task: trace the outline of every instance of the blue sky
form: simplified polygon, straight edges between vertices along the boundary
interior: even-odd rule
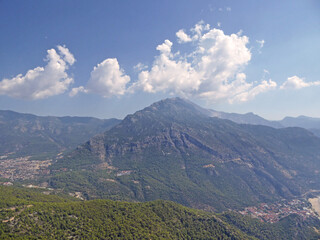
[[[52,115],[93,116],[103,118],[117,117],[121,118],[166,97],[180,96],[185,97],[205,107],[228,112],[254,112],[268,119],[280,119],[286,116],[306,115],[320,118],[320,2],[316,0],[273,1],[251,0],[253,1],[204,0],[150,1],[146,0],[132,1],[30,1],[0,0],[0,108],[43,115]]]

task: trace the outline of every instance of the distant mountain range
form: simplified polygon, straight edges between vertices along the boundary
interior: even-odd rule
[[[30,114],[24,114],[11,111],[2,111],[0,113],[0,155],[4,155],[11,154],[11,156],[31,156],[36,157],[53,156],[62,151],[75,148],[78,145],[83,143],[95,135],[109,129],[121,121],[117,119],[108,119],[104,120],[88,117],[41,117]]]
[[[280,128],[285,127],[278,121],[270,121],[263,118],[253,113],[240,114],[236,113],[231,113],[221,112],[213,110],[208,110],[208,116],[215,117],[223,119],[227,119],[240,124],[242,124],[263,125],[276,128]]]
[[[320,118],[313,118],[304,116],[300,116],[295,118],[291,117],[285,117],[283,120],[279,121],[282,125],[282,126],[289,127],[301,127],[307,129],[312,132],[316,135],[320,137]]]
[[[263,125],[272,127],[276,128],[293,127],[299,127],[307,129],[312,132],[316,135],[320,137],[320,118],[313,118],[304,116],[294,117],[286,117],[282,120],[278,121],[270,121],[263,118],[253,113],[239,114],[235,113],[231,113],[221,112],[213,110],[207,110],[207,116],[217,117],[223,119],[227,119],[235,122],[241,124]]]
[[[189,206],[203,209],[224,210],[229,208],[233,209],[258,203],[272,201],[300,196],[311,189],[320,189],[319,175],[320,171],[320,139],[305,129],[293,127],[278,129],[260,125],[238,124],[228,120],[211,117],[212,111],[204,109],[194,104],[179,98],[160,101],[127,117],[114,127],[102,134],[95,136],[75,150],[67,154],[61,159],[53,163],[51,169],[54,174],[49,180],[51,187],[83,192],[84,196],[88,198],[105,198],[144,201],[159,199],[171,200]],[[249,119],[254,119],[249,113]]]
[[[42,117],[31,114],[26,114],[5,110],[0,110],[0,156],[10,153],[14,156],[31,156],[36,157],[53,156],[62,151],[70,150],[87,141],[88,139],[109,129],[121,122],[121,120],[113,118],[111,119],[99,119],[91,117],[53,117],[55,116]],[[230,120],[236,123],[242,124],[261,125],[277,128],[292,127],[300,127],[309,130],[320,138],[320,118],[313,118],[304,116],[300,116],[295,118],[291,117],[286,117],[282,120],[278,121],[269,121],[253,113],[240,114],[236,113],[229,113],[203,108],[187,100],[183,100],[193,106],[198,111],[207,116]]]

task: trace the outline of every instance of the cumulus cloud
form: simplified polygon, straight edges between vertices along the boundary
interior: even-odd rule
[[[116,95],[123,95],[126,90],[126,84],[130,81],[130,77],[124,73],[124,72],[120,67],[118,62],[116,58],[108,58],[94,67],[89,80],[86,87],[82,86],[75,88],[73,88],[69,94],[70,96],[74,96],[80,92],[87,93],[95,93],[107,98]]]
[[[130,83],[130,78],[120,67],[117,59],[106,59],[95,67],[91,74],[91,77],[87,85],[72,89],[69,96],[74,96],[80,92],[87,93],[95,93],[105,97],[127,93],[134,93],[138,91],[142,91],[150,93],[156,93],[160,92],[178,95],[185,97],[196,97],[205,98],[214,101],[227,101],[231,103],[247,101],[264,92],[274,89],[277,85],[274,81],[248,82],[247,77],[243,71],[251,59],[251,53],[248,47],[249,40],[247,36],[243,36],[241,30],[236,34],[225,34],[222,30],[210,27],[210,25],[200,21],[192,28],[187,32],[181,29],[176,34],[178,44],[191,42],[189,50],[184,49],[183,54],[178,51],[173,51],[173,42],[167,39],[156,47],[159,52],[150,67],[138,62],[134,69],[138,74],[138,78],[134,81]]]
[[[163,44],[158,45],[156,49],[161,52],[161,53],[166,55],[169,54],[170,54],[171,50],[171,48],[173,44],[170,40],[166,39]]]
[[[20,74],[10,79],[3,79],[0,83],[0,95],[6,95],[15,98],[36,100],[34,99],[41,99],[60,94],[64,93],[68,88],[71,83],[73,83],[73,78],[69,76],[66,71],[70,66],[74,64],[75,60],[74,56],[70,52],[65,46],[57,46],[59,53],[54,49],[47,50],[47,56],[45,60],[48,64],[44,67],[37,67],[33,69],[27,71],[25,75]]]
[[[183,55],[178,52],[172,52],[173,43],[166,39],[164,43],[157,46],[159,53],[149,70],[141,71],[138,81],[130,86],[130,91],[135,91],[141,89],[146,92],[166,92],[172,94],[176,94],[188,97],[195,96],[205,98],[216,101],[222,100],[226,100],[231,103],[237,101],[247,101],[253,98],[257,95],[275,88],[277,84],[271,80],[258,83],[248,83],[246,80],[246,75],[242,72],[251,59],[251,53],[247,46],[249,39],[245,36],[241,36],[241,33],[228,35],[219,29],[211,28],[203,22],[199,22],[195,27],[190,30],[190,36],[185,33],[193,42],[194,48],[188,53]],[[177,35],[179,44],[183,42],[180,37]]]
[[[139,75],[139,81],[132,85],[130,90],[143,89],[143,91],[149,92],[153,93],[161,91],[170,91],[178,93],[182,95],[189,91],[197,90],[200,83],[198,81],[199,77],[197,72],[192,68],[191,64],[185,61],[175,61],[171,49],[172,44],[169,40],[165,40],[165,42],[156,48],[160,51],[160,55],[156,57],[155,61],[150,71],[142,71]]]
[[[178,42],[181,43],[191,42],[193,40],[184,32],[185,31],[181,29],[176,33],[177,39],[178,37]]]
[[[304,79],[297,76],[291,76],[293,77],[288,77],[286,81],[280,86],[280,89],[299,89],[312,86],[316,86],[320,85],[320,81],[310,82],[305,82]]]

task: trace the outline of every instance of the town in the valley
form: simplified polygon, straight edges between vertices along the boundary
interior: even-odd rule
[[[303,219],[310,217],[319,217],[318,213],[315,212],[307,198],[299,198],[301,199],[284,200],[274,203],[262,203],[256,206],[247,207],[238,212],[243,215],[247,215],[265,222],[274,223],[291,214],[296,214],[303,217]],[[0,178],[2,178],[1,185],[13,185],[13,182],[21,180],[34,179],[39,176],[48,175],[50,171],[48,168],[52,163],[52,159],[44,160],[31,160],[30,157],[20,157],[11,159],[6,156],[0,156]],[[132,171],[128,170],[126,171],[120,171],[115,175],[118,177],[124,175],[130,175]],[[47,187],[32,185],[23,185],[27,187],[35,187],[45,188]],[[82,199],[81,193],[74,193],[75,197]]]
[[[238,212],[244,215],[248,215],[254,218],[256,218],[263,222],[273,223],[277,222],[283,218],[288,216],[292,214],[296,214],[303,217],[304,220],[309,217],[319,217],[317,213],[313,210],[311,205],[307,199],[301,198],[302,199],[284,200],[274,203],[262,203],[257,206],[246,207],[245,209]]]

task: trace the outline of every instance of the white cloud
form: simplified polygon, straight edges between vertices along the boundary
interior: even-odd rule
[[[201,36],[203,31],[206,31],[210,29],[210,25],[208,24],[206,24],[205,26],[204,21],[200,20],[202,21],[200,21],[196,24],[195,24],[194,28],[191,28],[191,32],[194,33],[193,38],[192,36],[192,40],[198,40]]]
[[[181,43],[191,42],[193,40],[189,37],[191,36],[189,36],[185,33],[183,29],[181,29],[176,33],[177,39],[178,37],[178,42]]]
[[[133,67],[134,70],[138,72],[139,72],[148,68],[148,66],[142,63],[139,63]]]
[[[88,93],[88,90],[84,88],[86,87],[81,86],[80,87],[74,88],[73,87],[69,94],[70,97],[73,97],[79,93],[79,92]]]
[[[27,71],[25,75],[20,74],[10,79],[3,79],[0,83],[0,95],[6,95],[15,98],[36,100],[34,99],[41,99],[60,94],[64,93],[68,88],[71,83],[73,83],[73,78],[69,76],[66,70],[75,62],[75,58],[73,56],[65,46],[57,46],[59,53],[57,53],[55,49],[51,49],[47,50],[47,56],[46,61],[49,63],[44,67],[37,67],[33,69]]]
[[[160,50],[160,55],[156,57],[155,61],[150,71],[142,71],[139,75],[139,80],[129,89],[132,91],[140,88],[144,91],[153,93],[161,91],[169,91],[181,94],[182,95],[189,91],[197,90],[200,83],[197,79],[199,79],[198,73],[191,67],[191,64],[185,61],[178,61],[174,60],[174,56],[171,52],[172,43],[167,39],[164,44],[158,45],[157,50]]]
[[[258,82],[248,82],[243,71],[246,66],[251,60],[251,53],[248,47],[249,40],[247,36],[242,36],[242,30],[235,34],[225,34],[222,30],[210,27],[210,25],[200,21],[192,28],[188,34],[183,30],[179,30],[176,34],[179,43],[191,42],[189,51],[184,50],[182,55],[179,51],[173,53],[172,49],[173,43],[167,39],[156,47],[159,52],[150,67],[139,62],[134,68],[135,71],[140,71],[136,80],[130,83],[130,77],[124,73],[124,70],[120,69],[117,59],[107,59],[95,67],[91,74],[91,77],[86,87],[81,86],[77,88],[72,89],[69,96],[73,96],[80,92],[89,93],[95,93],[107,97],[140,91],[151,93],[155,93],[160,92],[188,97],[192,96],[208,99],[212,101],[227,101],[231,103],[239,101],[247,101],[262,93],[270,90],[276,88],[277,84],[271,80]]]
[[[245,36],[241,36],[241,33],[228,35],[221,30],[215,28],[211,29],[209,25],[205,25],[204,22],[200,22],[191,29],[191,38],[194,43],[194,49],[184,56],[179,53],[173,53],[171,49],[173,44],[167,39],[163,44],[156,46],[160,53],[155,59],[150,70],[142,71],[139,75],[139,80],[130,87],[131,92],[140,89],[146,92],[164,92],[186,96],[196,96],[205,98],[216,101],[222,100],[226,100],[230,102],[241,101],[247,101],[259,94],[275,88],[277,84],[271,80],[267,81],[264,80],[260,83],[247,83],[246,76],[242,71],[249,62],[251,58],[251,53],[247,46],[249,39]]]
[[[91,73],[90,79],[88,82],[86,87],[82,86],[77,88],[73,88],[69,94],[71,96],[75,96],[78,92],[91,93],[95,93],[107,98],[116,95],[123,95],[126,90],[126,84],[130,81],[130,77],[124,73],[124,72],[120,67],[118,62],[116,58],[108,58],[94,67],[93,71]]]
[[[217,22],[217,26],[220,27],[221,27],[221,22]]]
[[[57,47],[60,53],[60,54],[64,56],[64,60],[71,65],[73,65],[76,60],[75,59],[72,53],[71,54],[68,48],[67,49],[65,45],[61,46],[59,44]]]
[[[230,12],[231,11],[231,7],[226,7],[226,11]]]
[[[163,44],[159,45],[158,45],[156,49],[162,53],[165,54],[169,54],[171,52],[172,42],[168,40],[165,40]]]
[[[237,95],[232,99],[231,98],[230,102],[239,101],[244,102],[253,99],[253,98],[261,93],[271,90],[275,89],[277,87],[277,83],[269,79],[269,81],[264,80],[258,85],[252,88]]]
[[[286,81],[280,86],[280,89],[300,89],[305,87],[316,86],[320,85],[320,81],[310,82],[305,82],[304,79],[297,76],[291,76],[293,77],[288,77]]]
[[[259,50],[258,48],[259,53],[261,53],[261,49],[264,47],[265,41],[266,40],[256,40],[256,41],[259,45]]]

